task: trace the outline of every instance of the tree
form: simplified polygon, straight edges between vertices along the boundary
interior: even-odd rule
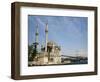
[[[33,61],[33,60],[38,52],[37,49],[36,44],[32,43],[31,45],[28,45],[28,61]]]

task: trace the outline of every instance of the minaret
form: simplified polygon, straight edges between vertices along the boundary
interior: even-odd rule
[[[34,44],[35,50],[37,53],[38,43],[39,45],[38,40],[38,34],[39,36],[38,29],[38,23],[36,27],[35,38],[35,43]]]
[[[48,23],[46,23],[45,34],[45,52],[47,52],[47,48],[48,38]]]
[[[38,29],[38,23],[36,27],[35,39],[35,43],[39,44],[38,43],[38,34],[39,36]]]

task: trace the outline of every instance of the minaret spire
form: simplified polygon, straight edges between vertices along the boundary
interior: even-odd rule
[[[45,52],[47,52],[47,48],[48,38],[48,23],[46,23],[45,32]]]
[[[39,34],[38,29],[38,25],[37,23],[36,30],[35,37],[35,41],[38,45],[38,36]]]
[[[35,49],[35,53],[37,53],[38,50],[37,50],[39,42],[38,44],[38,34],[39,36],[38,29],[38,23],[36,27],[35,37],[35,41],[34,45]]]

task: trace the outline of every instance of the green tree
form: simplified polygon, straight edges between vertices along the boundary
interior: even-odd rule
[[[28,45],[28,61],[33,61],[33,60],[38,52],[37,49],[36,44],[32,43],[34,44]]]

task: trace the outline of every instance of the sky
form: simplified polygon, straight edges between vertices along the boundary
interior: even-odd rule
[[[29,15],[28,18],[28,43],[29,45],[33,43],[34,41],[35,43],[35,33],[37,24],[38,24],[39,34],[39,49],[41,45],[44,44],[45,40],[45,31],[46,23],[48,23],[48,41],[53,41],[60,46],[61,46],[61,55],[67,55],[76,56],[74,55],[79,54],[83,56],[87,56],[88,42],[88,18],[86,17],[79,17],[63,16],[47,16],[43,15],[45,16],[38,15],[40,16],[36,15],[37,16],[33,15]]]

